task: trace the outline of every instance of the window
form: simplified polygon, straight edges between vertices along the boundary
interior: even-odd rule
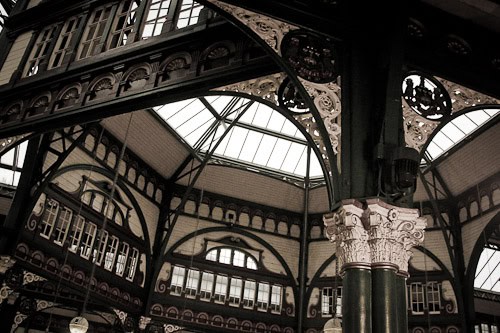
[[[258,286],[257,307],[258,310],[262,310],[267,311],[269,300],[269,294],[270,288],[269,284],[265,283],[259,283]]]
[[[322,311],[322,315],[333,315],[334,313],[334,297],[333,288],[331,287],[326,287],[322,289],[322,301],[321,305]]]
[[[233,265],[239,267],[244,267],[245,259],[245,255],[243,252],[235,250],[234,253],[233,261]]]
[[[55,226],[54,237],[54,243],[55,243],[61,246],[63,245],[67,235],[71,221],[73,213],[72,210],[68,209],[69,208],[64,207],[60,213],[59,216],[58,220]]]
[[[53,200],[49,200],[45,208],[45,212],[42,219],[40,226],[40,235],[44,238],[49,239],[52,233],[59,209],[59,203]]]
[[[175,294],[180,295],[182,291],[184,283],[185,272],[185,268],[176,266],[175,265],[173,269],[172,276],[170,290],[171,294]]]
[[[342,287],[337,287],[336,298],[336,313],[338,316],[342,316]]]
[[[77,216],[71,228],[69,243],[69,251],[76,253],[78,249],[83,232],[85,220],[82,216]]]
[[[97,252],[94,256],[94,260],[95,260],[97,265],[101,265],[101,264],[103,260],[109,236],[108,232],[106,231],[101,231],[99,237],[97,241],[98,243],[98,247],[97,251],[94,250],[94,252]]]
[[[128,43],[133,42],[134,31],[134,27],[136,20],[137,9],[140,3],[140,0],[123,0],[120,4],[115,18],[113,24],[107,49],[111,49],[126,45]]]
[[[188,296],[195,297],[198,290],[198,286],[200,271],[196,270],[189,269],[188,274],[185,291],[186,296]]]
[[[118,238],[114,236],[112,236],[110,241],[108,242],[106,251],[104,268],[109,271],[111,271],[113,267],[119,242]]]
[[[154,36],[160,35],[167,20],[167,16],[169,9],[171,1],[169,0],[152,0],[148,9],[145,23],[143,29],[142,34],[142,38],[145,39]]]
[[[217,261],[217,250],[215,249],[210,251],[209,251],[206,256],[206,260],[213,261]]]
[[[79,25],[80,25],[81,17],[70,17],[65,23],[60,33],[50,60],[48,69],[55,68],[61,66],[64,59],[67,53],[71,51],[71,41]]]
[[[230,264],[231,262],[231,249],[223,248],[221,250],[220,248],[219,258],[219,262],[225,264]]]
[[[238,305],[239,305],[241,297],[242,287],[242,280],[238,278],[231,278],[231,281],[229,295],[229,304]]]
[[[97,228],[95,224],[88,222],[85,228],[85,233],[84,231],[80,247],[81,251],[81,256],[86,259],[89,259],[94,242]]]
[[[214,280],[214,274],[205,272],[203,272],[200,290],[200,299],[205,300],[210,300],[211,296],[212,296],[212,292]]]
[[[192,0],[183,0],[181,8],[179,13],[179,17],[177,23],[177,29],[180,29],[190,25],[197,24],[200,12],[203,6],[199,4]]]
[[[279,313],[281,310],[282,289],[282,287],[281,286],[273,285],[271,291],[271,299],[270,308],[272,312]]]
[[[498,333],[498,327],[495,325],[491,325],[491,333]]]
[[[27,65],[25,76],[31,76],[36,74],[39,72],[40,66],[45,60],[46,62],[52,40],[56,37],[57,25],[52,25],[43,29],[40,33],[30,55]]]
[[[429,282],[427,285],[427,300],[428,310],[430,314],[439,314],[440,312],[441,303],[440,296],[440,285],[436,282]]]
[[[488,324],[482,323],[481,325],[481,329],[482,333],[488,333],[489,331]]]
[[[215,289],[214,294],[214,298],[216,302],[219,302],[224,303],[226,298],[228,281],[228,277],[226,276],[217,275]]]
[[[245,281],[245,285],[243,297],[243,307],[248,308],[253,308],[255,300],[256,285],[256,281]]]
[[[5,184],[11,186],[17,186],[18,184],[26,153],[28,142],[26,141],[10,149],[3,154],[0,158],[0,183]]]
[[[109,18],[112,6],[108,5],[97,8],[91,15],[84,33],[81,44],[79,48],[78,55],[78,59],[83,59],[97,54],[100,50],[104,38],[103,34]]]
[[[424,312],[424,289],[421,283],[411,283],[410,288],[410,297],[411,309],[413,314],[423,314]]]
[[[123,276],[123,274],[125,270],[125,264],[127,260],[129,249],[129,245],[126,243],[122,243],[122,245],[119,254],[117,258],[116,269],[115,273],[120,276]]]
[[[126,274],[126,279],[130,281],[133,281],[139,257],[139,252],[140,251],[135,248],[133,248],[132,253],[129,257],[126,269],[127,275]]]
[[[248,269],[256,270],[257,269],[257,265],[255,260],[253,258],[249,257],[247,257],[247,261],[246,266]]]

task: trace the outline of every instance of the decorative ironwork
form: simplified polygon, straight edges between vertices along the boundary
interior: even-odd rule
[[[287,33],[284,37],[281,46],[281,54],[285,62],[302,78],[315,83],[322,83],[335,82],[338,75],[335,63],[335,51],[332,43],[329,39],[304,30],[294,30]]]
[[[451,100],[449,94],[440,82],[435,79],[435,78],[416,73],[411,73],[404,79],[403,88],[403,97],[408,104],[416,113],[429,120],[440,121],[448,117],[451,113]]]
[[[285,78],[285,79],[281,84],[278,91],[278,101],[280,106],[289,111],[292,115],[299,114],[305,114],[310,112],[305,100],[293,83],[291,82],[289,78]]]

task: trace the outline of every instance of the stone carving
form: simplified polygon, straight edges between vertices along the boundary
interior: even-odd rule
[[[408,273],[408,263],[412,255],[411,248],[423,242],[424,236],[424,229],[426,226],[426,219],[419,216],[418,210],[398,207],[387,204],[379,199],[367,199],[370,225],[369,241],[372,265],[385,264],[391,264],[398,267],[399,272]]]
[[[387,204],[379,199],[367,199],[367,208],[363,209],[360,202],[353,200],[343,201],[342,205],[336,212],[327,214],[323,217],[326,235],[336,246],[336,251],[340,266],[344,269],[346,265],[351,266],[387,265],[392,266],[406,275],[408,271],[408,262],[412,254],[411,248],[423,242],[426,219],[419,216],[418,210],[398,207]]]
[[[365,228],[362,222],[362,217],[364,212],[360,203],[352,200],[343,202],[341,207],[336,212],[324,215],[323,219],[325,226],[325,232],[330,241],[335,243],[336,253],[341,267],[345,267],[345,265],[353,265],[368,266],[371,264],[370,257],[370,249],[368,243],[368,232]]]

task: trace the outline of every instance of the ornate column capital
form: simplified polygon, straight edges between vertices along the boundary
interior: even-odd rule
[[[424,236],[424,229],[426,226],[426,218],[419,217],[419,213],[417,209],[402,208],[388,204],[379,199],[367,199],[367,213],[369,213],[369,221],[370,225],[369,236],[369,243],[371,255],[371,261],[373,266],[389,266],[393,267],[403,274],[407,274],[408,268],[408,262],[412,255],[411,248],[423,242]]]
[[[368,243],[368,232],[362,221],[364,218],[364,211],[360,202],[355,200],[345,200],[339,209],[334,212],[324,215],[323,219],[325,227],[325,235],[335,244],[338,263],[343,269],[347,266],[352,267],[369,268],[371,263],[370,258],[370,249]]]

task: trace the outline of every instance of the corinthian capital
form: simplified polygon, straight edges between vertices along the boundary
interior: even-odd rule
[[[411,248],[423,242],[424,236],[424,229],[426,226],[426,218],[419,217],[419,213],[417,209],[402,208],[388,204],[378,199],[368,199],[367,203],[369,215],[370,226],[368,243],[370,248],[372,265],[389,265],[394,267],[401,272],[407,273],[408,269],[408,262],[412,255]]]
[[[335,247],[339,265],[343,268],[346,266],[360,266],[365,267],[371,265],[370,256],[370,249],[368,243],[368,233],[363,224],[362,219],[364,211],[360,202],[353,200],[347,200],[342,202],[341,207],[334,212],[324,215],[323,219],[325,227],[325,232],[330,241],[335,243]]]

